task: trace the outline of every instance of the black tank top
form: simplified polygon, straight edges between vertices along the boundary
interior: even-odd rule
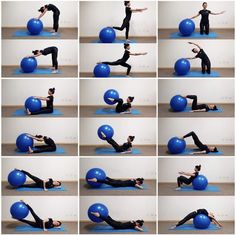
[[[126,62],[129,58],[130,56],[130,52],[127,50],[125,50],[125,51],[122,58],[121,59],[122,62]]]
[[[46,101],[47,107],[48,108],[52,108],[53,110],[53,106],[54,96],[50,95],[52,96],[48,96],[47,99],[50,99]]]
[[[48,47],[42,50],[39,51],[42,53],[42,55],[46,55],[54,53],[58,51],[58,48],[53,46],[54,47]]]
[[[43,138],[46,145],[53,147],[56,147],[56,145],[54,141],[49,137],[44,136]]]
[[[132,14],[131,8],[130,7],[126,7],[125,9],[125,13],[126,15],[124,20],[130,21]]]
[[[205,9],[201,10],[200,9],[199,13],[201,16],[201,23],[209,23],[209,14],[212,12],[209,10],[203,10]]]
[[[209,62],[210,61],[207,55],[204,51],[205,50],[201,49],[200,50],[196,56],[196,58],[200,58],[203,62]]]

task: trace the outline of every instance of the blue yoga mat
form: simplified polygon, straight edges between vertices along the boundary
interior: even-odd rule
[[[58,33],[54,35],[52,35],[52,33],[48,31],[42,31],[40,34],[36,35],[32,35],[26,30],[18,30],[14,32],[12,36],[15,37],[37,37],[35,38],[40,37],[46,37],[59,38],[61,36],[60,33]]]
[[[14,75],[27,74],[39,74],[43,75],[50,74],[55,75],[51,73],[52,70],[48,68],[39,68],[35,69],[32,73],[25,73],[19,68],[15,69],[14,69],[12,74]],[[59,69],[57,74],[61,74],[61,69],[60,71]]]
[[[138,233],[138,231],[134,229],[115,229],[108,225],[104,225],[100,224],[102,225],[96,225],[94,226],[89,230],[95,233],[128,233],[126,232],[131,233]],[[148,229],[146,227],[142,227],[142,229],[145,231],[143,232],[148,232]]]
[[[31,115],[27,115],[25,109],[18,109],[12,113],[12,116],[29,116]],[[53,113],[47,113],[39,114],[38,116],[43,115],[47,114],[46,115],[54,116],[63,115],[63,114],[59,109],[55,109],[54,108]]]
[[[106,114],[112,115],[116,115],[120,114],[116,112],[115,109],[111,108],[100,108],[96,110],[95,113],[97,115],[108,115]],[[128,115],[130,114],[135,115],[139,115],[142,113],[137,109],[131,109],[131,113],[124,113],[119,115]]]
[[[32,188],[24,187],[20,187],[15,190],[20,191],[45,191],[41,188]],[[51,188],[47,190],[49,191],[67,191],[65,187],[63,186],[59,187],[61,188]]]
[[[221,107],[217,106],[218,110],[209,110],[208,112],[220,113],[224,111],[223,110]],[[180,112],[190,112],[192,110],[191,106],[187,106],[183,111]]]
[[[44,154],[51,155],[54,154],[52,155],[57,154],[65,154],[66,153],[64,149],[65,148],[59,147],[57,147],[56,151],[52,152],[44,152],[39,154]],[[16,153],[19,154],[26,154],[26,152],[21,152],[16,150]],[[38,148],[35,148],[37,147],[33,148],[33,150]],[[32,153],[31,155],[33,155]]]
[[[113,148],[96,148],[95,150],[96,154],[108,154],[106,155],[115,154],[123,154],[121,153],[116,152]],[[140,150],[136,148],[132,148],[132,152],[130,153],[126,153],[129,154],[141,154],[141,151]]]
[[[115,41],[111,43],[121,43],[124,44],[122,43],[127,43],[126,40],[116,39],[115,40]],[[92,40],[91,43],[104,43],[99,40],[101,39],[94,39],[96,40]],[[132,44],[133,43],[137,43],[136,40],[130,40],[128,43]]]
[[[193,155],[191,153],[198,151],[201,151],[198,149],[192,149],[186,148],[185,151],[179,154],[175,154],[178,155]],[[223,155],[223,151],[222,153],[218,148],[218,152],[211,152],[207,154],[204,155]],[[195,156],[199,155],[197,154],[195,155],[193,156]]]
[[[199,32],[195,32],[193,33],[189,36],[184,36],[178,32],[173,32],[175,33],[171,33],[170,36],[171,39],[184,38],[197,38],[204,39],[211,38],[209,39],[217,38],[218,38],[218,37],[217,33],[213,32],[209,32],[209,35],[203,34],[202,36]]]
[[[176,77],[220,77],[220,76],[219,72],[215,71],[211,71],[211,74],[206,74],[208,73],[202,74],[202,72],[200,71],[192,71],[188,72],[188,74],[184,75],[182,75],[180,76],[175,73],[172,74]]]
[[[194,187],[190,186],[182,186],[180,191],[188,192],[190,191],[205,192],[220,192],[220,189],[216,186],[212,185],[208,185],[206,189],[204,190],[196,190],[192,188]]]
[[[19,225],[21,226],[16,226],[15,230],[18,231],[33,231],[31,232],[36,231],[43,231],[43,229],[39,228],[35,228],[28,225]],[[62,225],[61,228],[53,228],[46,230],[49,232],[51,231],[56,232],[54,231],[61,232],[66,231],[65,226]]]
[[[121,191],[126,190],[148,190],[148,186],[144,184],[143,186],[142,184],[143,189],[139,189],[135,187],[113,187],[109,185],[103,184],[102,185],[102,186],[98,188],[92,188],[92,187],[89,189],[94,190],[123,190]]]
[[[184,224],[175,228],[176,229],[168,229],[171,230],[200,230],[204,231],[209,230],[217,230],[221,229],[219,228],[215,225],[211,223],[209,227],[206,229],[199,229],[195,228],[193,224]]]

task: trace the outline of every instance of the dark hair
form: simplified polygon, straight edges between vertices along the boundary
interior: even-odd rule
[[[39,53],[39,50],[36,50],[32,51],[33,54],[36,55]]]
[[[216,146],[212,152],[219,152]]]
[[[62,222],[60,221],[56,221],[60,224],[59,225],[58,227],[61,226]]]
[[[142,183],[143,185],[144,178],[136,178],[136,181],[139,181],[141,185]]]
[[[218,110],[217,106],[215,104],[213,107],[213,110]]]
[[[207,4],[207,2],[203,2],[202,6],[205,4]]]
[[[127,6],[130,2],[131,1],[124,1],[124,5]]]
[[[135,97],[130,96],[127,98],[131,101],[129,102],[133,102],[134,98]]]
[[[60,184],[58,185],[61,186],[61,182],[60,181],[56,181]]]
[[[43,136],[41,135],[37,135],[34,137],[39,138],[43,138]]]
[[[194,48],[193,50],[192,48],[192,52],[195,53],[196,53]]]
[[[41,9],[37,10],[42,13],[44,12],[45,8],[48,8],[48,5],[45,5],[39,8]]]
[[[196,165],[195,167],[199,172],[201,169],[201,165]]]
[[[49,90],[53,95],[55,92],[55,88],[49,88]]]
[[[144,223],[144,221],[142,220],[136,220],[136,224],[137,222],[141,228],[142,227]]]
[[[135,138],[135,136],[129,136],[129,138],[131,141],[132,143]]]
[[[124,43],[124,49],[125,49],[131,44],[128,43]]]

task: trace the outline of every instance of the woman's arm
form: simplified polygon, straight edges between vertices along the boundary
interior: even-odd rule
[[[46,97],[34,96],[34,98],[39,99],[44,101],[48,101],[50,99]]]
[[[140,189],[144,189],[143,188],[141,185],[137,184],[134,184],[136,185],[134,186]]]
[[[188,112],[206,112],[206,111],[205,107],[204,109],[191,110]]]
[[[46,183],[47,182],[43,181],[43,187],[44,191],[48,191],[48,189],[46,187]]]
[[[206,154],[206,150],[202,150],[204,151],[196,151],[195,153],[195,151],[191,153],[189,153],[193,155],[202,154]]]
[[[130,55],[134,56],[145,55],[148,53],[146,52],[142,53],[130,53]]]
[[[26,135],[38,141],[41,141],[41,138],[37,138],[37,137],[30,134],[28,134]]]
[[[187,176],[195,176],[195,173],[185,172],[179,172],[179,174]]]
[[[38,19],[42,18],[46,13],[47,11],[46,7],[44,11],[44,12],[39,15]]]
[[[196,59],[196,57],[190,57],[188,58],[184,58],[188,60]]]
[[[211,12],[210,14],[213,15],[220,15],[226,12],[224,11],[220,11],[222,12],[216,13]]]
[[[138,9],[139,8],[135,9],[130,9],[131,11],[135,13],[138,12],[142,12],[148,9],[149,8],[142,8]]]
[[[45,228],[45,223],[47,222],[43,221],[43,230],[46,231],[47,231],[46,226]]]
[[[137,226],[135,226],[135,229],[141,232],[145,231],[141,228]]]
[[[27,58],[31,58],[29,57],[33,58],[41,56],[42,54],[40,51],[38,54],[34,55],[35,54],[27,56],[25,57]]]
[[[219,222],[214,218],[213,217],[212,222],[219,227],[223,227],[221,223]]]
[[[193,42],[188,42],[189,44],[194,45],[200,49],[203,49],[200,47],[201,46]]]
[[[190,18],[191,19],[197,18],[200,14],[198,12],[198,14]]]

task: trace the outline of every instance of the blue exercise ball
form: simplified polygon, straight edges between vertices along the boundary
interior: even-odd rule
[[[104,43],[111,43],[115,41],[116,35],[115,30],[111,27],[106,27],[102,29],[99,34],[100,41]]]
[[[190,63],[187,59],[181,58],[182,59],[178,59],[175,63],[174,68],[177,75],[186,75],[190,70]]]
[[[203,214],[198,214],[193,220],[194,227],[198,229],[207,229],[209,226],[211,222],[209,217],[207,215]]]
[[[194,179],[192,183],[194,189],[197,190],[205,190],[208,184],[208,182],[207,178],[203,175],[199,175],[195,178]]]
[[[18,187],[24,184],[26,180],[26,176],[22,171],[18,170],[15,170],[11,171],[8,175],[8,181],[10,185],[14,187]]]
[[[103,98],[106,104],[107,103],[109,105],[113,105],[118,102],[115,101],[112,101],[108,99],[110,98],[115,99],[119,99],[119,94],[116,90],[112,89],[108,89],[110,90],[107,90],[104,94]]]
[[[17,148],[20,152],[27,152],[29,149],[30,146],[32,149],[33,145],[33,138],[29,137],[26,133],[22,133],[24,134],[19,135],[16,140],[16,144]]]
[[[105,180],[106,178],[106,174],[102,169],[98,168],[93,168],[91,169],[87,172],[86,177],[87,182],[90,186],[94,188],[98,188],[102,186],[102,183],[96,182],[92,182],[87,180],[90,179],[96,178],[98,180]]]
[[[95,77],[109,77],[110,75],[110,69],[109,65],[101,63],[99,65],[98,63],[95,67],[93,72]]]
[[[31,73],[36,69],[37,65],[37,60],[33,57],[29,57],[27,58],[23,58],[21,61],[20,66],[23,72],[26,73]]]
[[[190,19],[186,19],[182,20],[179,24],[179,30],[182,36],[189,36],[194,32],[195,28],[195,23]]]
[[[96,204],[93,204],[89,207],[88,212],[88,216],[91,221],[98,223],[103,222],[103,219],[95,216],[90,212],[98,212],[102,217],[106,218],[109,214],[108,208],[103,204],[99,203],[94,203]]]
[[[32,19],[29,20],[27,24],[27,28],[30,34],[35,35],[41,34],[40,33],[43,29],[43,24],[41,20],[32,18]]]
[[[40,110],[42,106],[41,101],[40,99],[35,98],[32,96],[28,98],[27,98],[25,102],[25,109],[29,109],[30,112],[35,112]]]
[[[107,139],[111,139],[113,137],[114,133],[114,132],[113,128],[109,125],[103,125],[99,127],[97,131],[97,133],[100,139],[104,140],[105,139],[102,135],[101,133],[105,134],[105,135]]]
[[[181,139],[177,137],[175,137],[171,138],[168,142],[168,149],[169,153],[174,154],[178,154],[182,153],[185,149],[186,147],[186,143],[184,139]]]
[[[176,95],[172,97],[170,103],[171,109],[176,112],[178,112],[182,111],[186,108],[187,104],[187,100],[186,98],[179,95]]]
[[[20,201],[19,202],[15,202],[14,205],[13,203],[10,209],[10,212],[13,218],[18,219],[24,219],[29,214],[29,210],[26,204]]]

